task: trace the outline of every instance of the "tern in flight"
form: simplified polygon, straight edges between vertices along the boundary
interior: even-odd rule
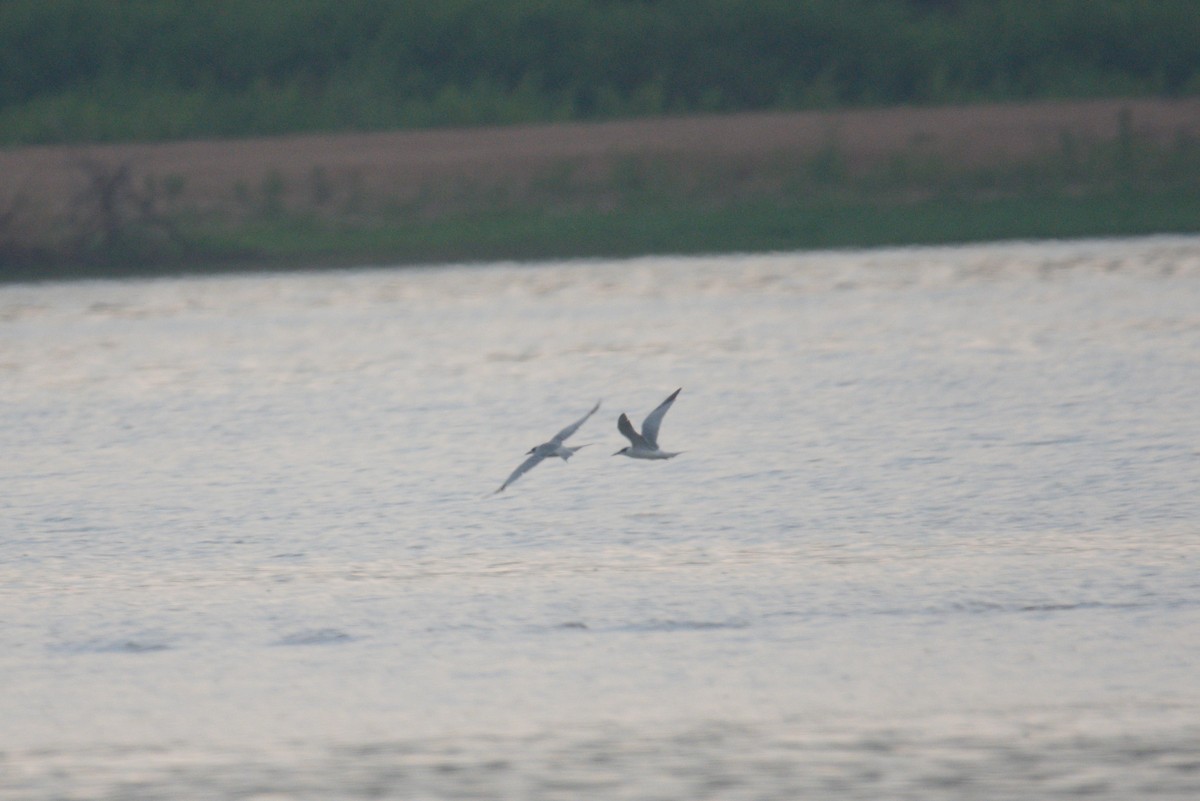
[[[640,434],[636,431],[625,413],[621,414],[618,421],[618,429],[632,444],[612,455],[624,455],[632,458],[658,460],[668,459],[677,456],[681,452],[667,452],[660,449],[657,440],[660,426],[663,418],[682,389],[676,390],[646,417],[642,425],[642,430]]]
[[[572,447],[564,446],[563,442],[578,430],[600,407],[599,400],[589,412],[577,421],[563,429],[548,441],[538,445],[528,451],[526,459],[514,470],[494,494],[501,492],[521,476],[546,458],[556,456],[566,461],[577,451],[587,445]]]

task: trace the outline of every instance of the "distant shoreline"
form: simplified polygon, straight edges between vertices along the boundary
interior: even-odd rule
[[[1200,98],[1109,100],[680,117],[607,122],[158,143],[0,148],[0,280],[246,268],[421,262],[913,243],[994,238],[1108,235],[1200,231]]]

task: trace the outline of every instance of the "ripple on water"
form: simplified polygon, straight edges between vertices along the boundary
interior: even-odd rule
[[[172,649],[173,645],[164,639],[140,636],[127,638],[99,638],[55,644],[51,646],[50,650],[61,653],[78,654],[144,654],[161,652]]]
[[[352,635],[339,629],[333,628],[319,628],[315,629],[306,629],[287,634],[276,641],[275,645],[290,646],[326,645],[346,643],[356,639]]]

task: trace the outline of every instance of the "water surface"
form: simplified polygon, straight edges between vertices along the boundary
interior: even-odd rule
[[[1154,239],[948,248],[27,285],[0,287],[0,797],[26,799],[320,798],[1192,799],[1200,789],[1200,238]],[[654,464],[618,458],[617,414],[640,418],[681,385],[660,441],[683,456]],[[604,406],[571,441],[591,444],[569,462],[544,462],[498,497],[491,494],[528,451],[600,400]]]

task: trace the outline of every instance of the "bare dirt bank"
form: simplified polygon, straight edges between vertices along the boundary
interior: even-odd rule
[[[630,158],[759,165],[781,157],[803,160],[834,147],[849,171],[864,170],[897,154],[925,153],[965,166],[1007,162],[1058,151],[1067,138],[1085,142],[1109,141],[1133,133],[1141,141],[1165,143],[1184,137],[1200,138],[1200,98],[1176,100],[1145,99],[928,108],[899,108],[648,119],[599,123],[299,136],[260,139],[82,146],[48,146],[0,150],[0,210],[17,199],[42,215],[61,213],[86,186],[87,175],[81,164],[127,165],[136,175],[169,182],[178,202],[209,209],[265,192],[275,192],[279,200],[390,199],[403,200],[429,187],[466,182],[472,187],[522,184],[566,167],[581,174],[606,171]]]

